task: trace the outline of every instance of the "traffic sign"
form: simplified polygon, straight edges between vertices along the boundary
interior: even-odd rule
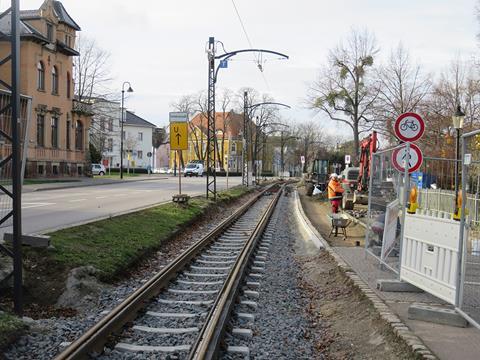
[[[170,122],[170,150],[188,150],[188,124],[185,122]]]
[[[147,157],[152,157],[152,152],[148,152],[147,155]]]
[[[305,162],[305,157],[302,155],[300,158],[302,164],[306,163]]]
[[[345,155],[345,164],[349,165],[351,162],[351,156],[349,155]]]
[[[170,123],[175,122],[188,122],[188,113],[186,112],[170,112],[169,115],[169,121]]]
[[[405,166],[407,166],[409,174],[410,173],[417,171],[420,167],[423,161],[423,155],[420,149],[416,144],[410,143],[410,148],[407,155],[406,146],[394,150],[392,154],[392,164],[398,171],[403,172],[405,171]]]
[[[421,116],[415,113],[411,112],[407,112],[399,116],[395,122],[394,127],[395,134],[400,141],[409,142],[413,142],[421,138],[425,130],[425,124]]]

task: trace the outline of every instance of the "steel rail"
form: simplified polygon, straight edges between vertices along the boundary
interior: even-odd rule
[[[284,185],[280,185],[275,197],[271,202],[267,210],[263,215],[249,239],[239,255],[237,260],[230,272],[212,308],[207,316],[207,319],[199,335],[190,352],[188,359],[193,360],[207,360],[216,359],[218,355],[218,351],[223,337],[223,333],[228,321],[237,297],[249,263],[256,246],[264,231],[282,193]]]
[[[116,333],[123,328],[124,325],[135,318],[138,312],[170,282],[176,275],[180,271],[196,256],[248,210],[263,194],[275,185],[270,185],[241,207],[233,214],[223,221],[214,229],[200,240],[191,246],[174,260],[118,305],[109,313],[80,337],[72,343],[53,359],[60,360],[87,359],[92,354],[101,354],[109,336]]]

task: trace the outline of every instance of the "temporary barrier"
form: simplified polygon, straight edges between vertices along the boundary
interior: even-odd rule
[[[404,185],[405,173],[397,170],[392,162],[393,154],[406,145],[397,146],[397,147],[377,152],[372,155],[371,172],[369,186],[368,209],[366,223],[366,234],[365,247],[366,253],[376,258],[385,266],[394,272],[398,274],[399,270],[400,240],[401,236],[402,210],[402,206],[405,202]]]
[[[458,310],[473,324],[480,328],[480,231],[478,202],[480,189],[480,129],[466,134],[462,136],[462,147],[461,194],[457,197],[460,199],[467,199],[467,201],[461,201],[461,226],[459,230],[460,236],[463,240],[458,246],[462,250],[459,257],[462,265],[457,272],[457,280],[460,290],[457,295],[456,304]],[[468,232],[468,236],[462,236],[464,232]],[[456,206],[453,201],[452,206]]]
[[[450,219],[450,215],[446,213],[446,218],[436,212],[433,217],[430,211],[417,210],[417,214],[406,214],[404,234],[402,248],[402,259],[400,273],[400,278],[450,303],[455,305],[456,293],[456,278],[458,255],[459,234],[460,222]]]

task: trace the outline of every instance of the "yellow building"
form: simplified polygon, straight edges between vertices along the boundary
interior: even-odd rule
[[[229,172],[241,172],[242,162],[242,142],[243,120],[243,114],[237,114],[232,111],[230,112],[219,112],[215,113],[216,123],[217,153],[217,169],[226,170],[228,165]],[[193,117],[189,123],[189,129],[188,150],[183,150],[180,161],[183,167],[189,162],[195,160],[200,160],[206,162],[207,140],[207,119],[204,113],[200,113]],[[177,152],[172,150],[170,156],[170,168],[174,168],[176,161],[178,165]]]

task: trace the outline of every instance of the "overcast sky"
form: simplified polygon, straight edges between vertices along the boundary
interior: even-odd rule
[[[339,0],[335,1],[317,0],[235,0],[253,46],[282,52],[290,56],[288,61],[267,60],[262,75],[250,57],[230,63],[228,69],[222,69],[218,81],[218,88],[226,87],[236,91],[246,86],[268,93],[278,101],[291,105],[293,109],[282,111],[282,115],[293,120],[317,119],[324,123],[323,118],[305,108],[304,102],[308,85],[315,77],[329,50],[348,34],[352,26],[366,28],[374,33],[381,49],[380,57],[384,58],[400,41],[409,49],[412,57],[420,61],[428,72],[439,73],[457,53],[466,58],[479,53],[476,35],[480,28],[476,16],[476,0]],[[204,47],[210,35],[223,42],[227,51],[249,47],[231,0],[62,0],[66,9],[82,29],[82,34],[95,39],[101,47],[111,53],[112,72],[116,80],[113,84],[120,93],[122,81],[130,81],[135,91],[128,100],[127,107],[146,119],[158,125],[167,125],[170,104],[182,95],[207,89],[207,60]],[[35,9],[42,4],[43,0],[20,0],[21,9]],[[0,5],[3,9],[10,1],[0,0]]]

